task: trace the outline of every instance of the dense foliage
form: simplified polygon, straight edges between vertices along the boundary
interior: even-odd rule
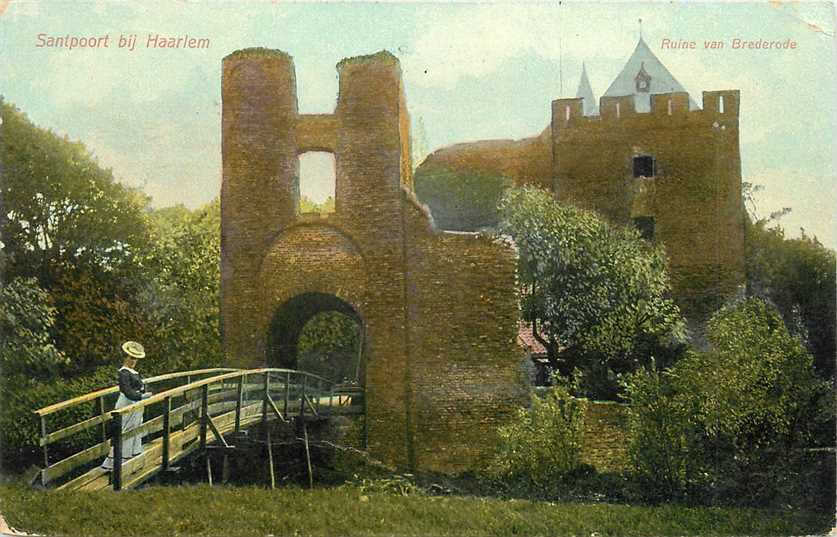
[[[0,372],[5,376],[12,377],[21,376],[41,379],[55,377],[68,363],[68,358],[54,346],[50,332],[53,326],[56,310],[51,304],[49,294],[39,287],[34,279],[17,278],[0,287],[0,353]]]
[[[496,226],[499,220],[498,204],[505,190],[511,186],[511,182],[506,178],[499,176],[473,173],[463,174],[439,167],[423,166],[416,171],[414,181],[416,194],[420,201],[430,207],[435,223],[441,229],[460,231],[474,231],[484,228]]]
[[[147,340],[157,352],[146,359],[142,365],[148,369],[161,372],[174,369],[189,369],[220,365],[222,360],[219,317],[220,313],[220,203],[218,199],[191,212],[181,205],[151,212],[153,246],[142,258],[142,264],[150,272],[148,284],[139,296],[144,311],[148,312],[149,322],[154,328]]]
[[[314,202],[306,196],[302,195],[299,202],[299,213],[315,213],[324,214],[333,213],[335,210],[335,201],[334,197],[330,196],[321,203]]]
[[[785,238],[784,230],[770,219],[760,219],[746,223],[748,290],[750,295],[768,298],[776,306],[792,332],[801,337],[813,354],[817,370],[825,377],[834,375],[835,352],[835,339],[837,335],[837,262],[834,251],[823,246],[817,239],[804,233],[798,238]]]
[[[582,441],[586,404],[585,400],[573,397],[568,386],[560,383],[553,386],[544,396],[533,396],[530,408],[520,409],[509,424],[499,428],[497,452],[489,468],[489,475],[494,478],[522,491],[548,497],[555,497],[581,466]]]
[[[116,182],[109,170],[102,169],[84,146],[32,125],[22,112],[3,102],[0,153],[4,166],[0,200],[0,232],[3,254],[3,279],[7,282],[19,277],[36,279],[38,285],[48,293],[55,308],[55,322],[52,330],[56,346],[70,357],[69,374],[76,374],[108,362],[119,338],[126,334],[142,337],[142,316],[135,298],[143,283],[142,270],[137,261],[139,254],[150,247],[146,209],[147,197]]]
[[[32,410],[113,383],[121,343],[129,338],[143,342],[149,354],[140,366],[144,374],[214,365],[221,361],[218,319],[220,215],[217,201],[193,212],[181,207],[153,211],[146,196],[117,182],[110,171],[102,169],[85,146],[33,125],[21,111],[3,102],[0,153],[4,167],[0,195],[0,260],[2,271],[0,321],[2,382],[0,419],[5,466],[18,468],[31,462],[36,431]]]
[[[805,448],[809,447],[818,422],[828,419],[833,410],[830,389],[813,372],[812,359],[799,339],[790,334],[776,310],[758,299],[749,299],[719,310],[709,322],[708,331],[711,349],[705,352],[692,352],[665,372],[643,370],[632,375],[627,383],[627,397],[630,403],[631,440],[630,453],[637,476],[647,482],[649,495],[657,499],[686,498],[709,500],[765,502],[784,504],[811,500],[804,487],[833,487],[833,478],[812,483],[805,467],[811,464]],[[833,498],[833,489],[822,491],[822,498]]]
[[[499,229],[512,237],[519,251],[519,288],[523,319],[534,325],[547,349],[550,362],[566,378],[577,368],[584,372],[585,389],[595,397],[613,397],[616,389],[615,375],[636,369],[656,358],[659,365],[677,353],[684,340],[684,324],[678,308],[671,299],[666,258],[661,246],[643,240],[635,229],[608,224],[593,212],[560,204],[547,192],[530,188],[509,190],[500,206],[503,220]]]
[[[297,349],[297,367],[335,381],[357,381],[358,371],[359,348],[361,335],[360,327],[356,320],[344,314],[334,311],[316,314],[304,326],[299,337]]]

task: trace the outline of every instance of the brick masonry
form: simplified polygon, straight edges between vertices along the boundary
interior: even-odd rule
[[[608,401],[588,401],[582,443],[583,447],[582,461],[593,466],[600,472],[618,472],[628,468],[628,456],[627,447],[628,443],[627,422],[627,405]]]
[[[514,251],[507,245],[484,236],[436,231],[428,211],[417,202],[413,193],[408,117],[398,59],[386,52],[344,60],[338,64],[339,94],[334,114],[298,114],[293,58],[281,51],[249,49],[231,53],[223,61],[223,150],[221,271],[222,334],[228,363],[240,366],[272,365],[268,342],[272,324],[289,301],[316,295],[333,297],[319,306],[351,309],[363,323],[368,448],[387,463],[422,469],[453,472],[475,467],[490,453],[490,435],[528,398],[515,345],[517,312]],[[336,162],[335,213],[324,216],[299,215],[299,154],[308,151],[332,151]],[[318,314],[317,308],[307,308],[304,315]]]
[[[461,144],[438,150],[421,163],[420,169],[445,169],[464,174],[500,175],[511,179],[517,186],[534,185],[554,191],[559,200],[592,209],[614,222],[629,224],[637,217],[654,217],[655,239],[666,245],[675,299],[691,320],[700,321],[723,301],[739,292],[744,282],[744,213],[742,200],[739,131],[739,94],[737,90],[703,92],[703,108],[690,111],[687,93],[653,94],[651,113],[635,113],[633,96],[600,98],[600,116],[582,116],[582,98],[554,100],[550,126],[541,135],[521,140],[492,140]],[[633,177],[633,157],[652,156],[657,167],[653,177],[638,179]]]

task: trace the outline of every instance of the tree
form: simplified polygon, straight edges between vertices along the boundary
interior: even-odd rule
[[[498,429],[496,452],[488,467],[488,475],[506,485],[519,488],[523,491],[549,497],[556,497],[562,489],[566,489],[573,476],[582,468],[581,458],[587,401],[573,397],[570,392],[574,389],[570,384],[557,383],[541,396],[534,396],[530,408],[518,409],[513,420]]]
[[[153,246],[144,252],[139,261],[148,271],[149,283],[137,298],[151,328],[147,334],[147,347],[155,350],[147,360],[146,367],[162,371],[220,365],[223,361],[220,332],[220,202],[217,198],[210,203],[192,211],[181,205],[153,211],[150,216]]]
[[[498,204],[503,194],[511,185],[511,181],[504,177],[484,174],[462,174],[444,168],[429,166],[422,166],[417,170],[414,178],[416,194],[420,201],[430,207],[436,225],[442,229],[461,231],[475,231],[483,228],[496,226],[499,220]]]
[[[798,338],[789,333],[777,311],[762,300],[751,298],[721,309],[709,321],[707,329],[711,348],[706,352],[692,352],[663,373],[641,370],[628,378],[626,394],[630,404],[631,456],[636,472],[652,486],[648,488],[668,498],[699,494],[729,498],[748,497],[755,502],[794,495],[807,478],[799,475],[802,452],[798,449],[810,445],[819,426],[833,415],[833,399],[828,386],[813,373],[812,358]]]
[[[359,352],[361,333],[360,326],[355,319],[336,311],[328,311],[313,316],[304,326],[299,337],[297,351],[297,367],[337,381],[350,380],[357,380]]]
[[[746,227],[747,249],[747,279],[749,295],[767,298],[776,306],[790,329],[802,338],[814,356],[816,369],[826,377],[834,375],[835,339],[837,332],[837,262],[834,251],[825,247],[814,237],[808,236],[803,230],[800,238],[787,238],[781,226],[768,227],[775,221],[767,218],[754,221],[748,221]]]
[[[661,246],[643,240],[634,229],[609,224],[592,212],[559,204],[549,193],[532,188],[510,190],[502,201],[500,209],[503,219],[499,230],[512,237],[519,251],[519,289],[523,320],[533,324],[534,332],[546,347],[550,364],[567,378],[576,367],[584,372],[589,389],[594,379],[605,392],[615,389],[615,374],[632,370],[648,362],[655,353],[659,361],[684,341],[684,324],[678,308],[671,299],[666,258]]]
[[[4,168],[0,200],[0,226],[6,258],[6,277],[25,276],[37,277],[41,285],[48,289],[52,287],[59,275],[73,268],[99,273],[116,274],[132,265],[136,252],[147,245],[147,224],[144,211],[149,201],[146,196],[115,181],[112,172],[101,168],[83,144],[59,137],[50,131],[36,127],[17,108],[2,102],[3,136],[0,151]]]
[[[146,281],[137,256],[149,246],[146,196],[115,181],[111,171],[102,169],[84,145],[35,126],[19,110],[4,102],[2,106],[3,134],[0,144],[0,159],[4,165],[0,195],[0,234],[2,241],[4,278],[9,281],[17,277],[36,278],[39,286],[49,293],[56,311],[53,333],[56,345],[73,363],[72,372],[79,372],[113,360],[119,342],[127,337],[141,337],[143,323],[134,298]]]
[[[0,372],[5,377],[47,378],[54,377],[67,365],[68,360],[54,345],[50,332],[54,324],[56,310],[50,303],[49,294],[39,287],[34,279],[24,279],[18,278],[0,287],[0,356]]]
[[[317,203],[303,194],[300,199],[299,210],[300,213],[315,213],[326,214],[335,212],[335,200],[331,195],[321,203]]]

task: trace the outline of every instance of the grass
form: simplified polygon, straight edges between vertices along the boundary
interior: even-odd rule
[[[15,484],[0,486],[0,509],[10,526],[20,530],[49,535],[80,536],[215,535],[243,536],[292,535],[331,536],[431,535],[435,536],[590,535],[594,532],[601,536],[666,535],[798,535],[827,532],[832,522],[830,516],[787,512],[781,513],[752,509],[687,507],[675,505],[639,506],[608,504],[555,503],[446,496],[364,494],[359,488],[349,487],[308,490],[293,488],[270,490],[253,487],[210,487],[206,485],[145,488],[137,491],[84,493],[35,490]]]

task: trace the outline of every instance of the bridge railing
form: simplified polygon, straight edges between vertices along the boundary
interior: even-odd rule
[[[197,372],[182,372],[161,377],[186,378],[189,382],[155,393],[148,398],[133,404],[50,433],[42,426],[42,436],[44,447],[51,442],[102,425],[102,442],[51,465],[45,464],[42,474],[42,482],[47,483],[64,476],[100,457],[106,456],[112,446],[114,456],[111,482],[115,490],[122,488],[124,474],[133,473],[143,461],[122,459],[122,445],[137,435],[151,441],[159,439],[153,448],[155,457],[159,457],[159,469],[168,469],[173,459],[194,448],[205,449],[210,431],[217,442],[227,445],[222,433],[232,431],[239,432],[242,425],[274,418],[286,421],[292,416],[314,416],[331,413],[338,409],[342,412],[355,412],[362,390],[358,387],[344,387],[311,373],[286,369],[264,368],[247,370],[201,370],[207,376],[198,380],[190,380]],[[115,393],[119,388],[110,388],[36,411],[42,418],[53,412],[102,397],[100,392]],[[122,432],[122,423],[132,412],[143,412],[145,420],[141,426],[128,432]],[[104,427],[109,422],[110,435],[106,435]],[[156,378],[147,379],[149,384],[156,382]]]
[[[118,386],[112,386],[44,407],[34,411],[39,423],[39,446],[42,452],[43,462],[41,473],[41,481],[44,485],[66,474],[76,467],[85,464],[98,457],[107,455],[110,446],[108,440],[108,423],[113,419],[109,411],[115,403],[119,390]],[[156,376],[145,379],[146,386],[153,391],[169,384],[189,384],[196,378],[200,378],[238,370],[233,368],[209,368],[170,373]],[[49,447],[54,444],[67,441],[85,434],[90,434],[94,428],[100,428],[99,442],[57,462],[50,463]],[[74,423],[51,430],[50,421],[66,421],[74,413],[86,416]],[[91,405],[93,417],[87,417],[92,413],[83,407]]]

